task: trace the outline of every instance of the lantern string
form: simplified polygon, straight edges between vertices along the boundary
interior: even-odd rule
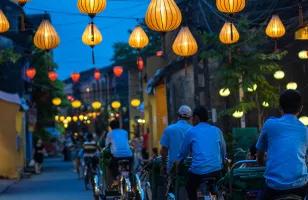
[[[298,4],[299,8],[299,24],[301,27],[304,23],[303,9],[302,6],[302,0],[299,0],[299,6]]]
[[[92,63],[94,66],[95,62],[95,56],[94,47],[91,48],[92,50],[91,49],[92,53]]]

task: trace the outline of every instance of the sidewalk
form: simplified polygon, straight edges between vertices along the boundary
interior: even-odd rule
[[[17,183],[17,180],[12,180],[0,179],[0,194],[1,194],[8,190],[10,186],[11,186],[16,183]]]

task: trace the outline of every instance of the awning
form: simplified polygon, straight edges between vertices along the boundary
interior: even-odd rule
[[[0,100],[7,101],[7,102],[19,105],[21,105],[21,100],[18,94],[14,94],[1,91],[0,92]]]

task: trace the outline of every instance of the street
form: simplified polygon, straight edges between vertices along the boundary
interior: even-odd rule
[[[11,186],[4,194],[0,194],[0,200],[58,200],[91,200],[91,192],[84,189],[82,180],[77,178],[77,175],[73,171],[72,162],[63,162],[62,159],[57,158],[55,159],[46,159],[44,166],[44,170],[41,175],[34,175],[29,179],[23,179],[18,183]]]

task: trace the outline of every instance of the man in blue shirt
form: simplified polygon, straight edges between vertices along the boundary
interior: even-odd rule
[[[208,112],[206,108],[202,107],[199,107],[194,110],[193,115],[193,122],[195,126],[188,131],[185,137],[178,157],[178,161],[185,159],[190,152],[192,156],[192,162],[191,166],[189,170],[188,179],[186,187],[187,192],[190,200],[197,200],[197,192],[198,188],[202,182],[202,178],[209,177],[216,177],[220,176],[221,172],[225,158],[226,152],[226,145],[223,136],[222,131],[218,128],[207,123],[208,119]]]
[[[167,171],[168,173],[171,169],[175,160],[176,160],[178,154],[181,146],[183,142],[187,131],[192,127],[189,122],[190,119],[192,115],[192,111],[191,108],[185,105],[183,105],[179,108],[178,113],[178,121],[174,124],[168,126],[164,131],[163,135],[162,135],[160,143],[162,147],[161,149],[161,153],[163,161],[167,161],[166,160],[168,156]]]
[[[266,151],[266,169],[265,173],[266,185],[264,192],[261,198],[265,200],[269,199],[273,199],[277,196],[288,194],[300,195],[303,199],[306,195],[308,178],[307,169],[305,161],[308,143],[308,134],[307,129],[297,118],[302,109],[302,102],[300,92],[293,90],[286,90],[280,97],[280,107],[283,114],[282,117],[274,119],[268,119],[265,123],[256,146],[258,151],[257,158],[260,164],[264,164],[264,156]]]

